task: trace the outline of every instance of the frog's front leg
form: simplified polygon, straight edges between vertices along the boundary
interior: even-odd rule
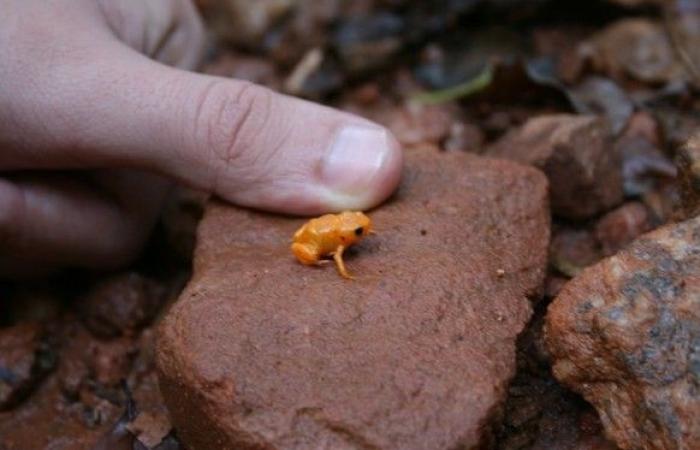
[[[342,257],[345,247],[342,245],[340,245],[333,254],[333,258],[336,264],[338,271],[343,278],[350,279],[354,278],[350,275],[349,275],[345,267]]]

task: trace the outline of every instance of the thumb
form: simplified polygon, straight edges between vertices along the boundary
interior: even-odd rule
[[[398,184],[402,162],[401,150],[395,138],[383,127],[353,115],[283,95],[253,84],[171,70],[172,86],[180,86],[170,100],[173,110],[180,110],[183,116],[174,119],[168,133],[182,144],[180,157],[174,157],[160,162],[167,171],[194,185],[207,188],[228,200],[241,205],[292,213],[317,213],[330,210],[368,209],[388,197]]]
[[[22,87],[23,79],[14,80],[14,88],[27,93],[11,104],[6,122],[15,125],[0,157],[0,169],[127,167],[151,170],[174,178],[193,187],[209,191],[240,205],[295,214],[309,214],[347,209],[368,209],[388,197],[398,184],[402,163],[401,151],[394,137],[384,128],[356,116],[276,93],[251,83],[191,73],[159,64],[116,42],[108,51],[103,48],[84,56],[90,63],[62,67],[53,71],[50,80],[39,74]]]

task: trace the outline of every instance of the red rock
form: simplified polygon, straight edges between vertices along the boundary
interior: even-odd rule
[[[660,23],[644,18],[627,18],[614,23],[592,37],[589,42],[582,46],[581,51],[588,56],[596,69],[609,75],[619,80],[630,78],[645,82],[658,83],[668,82],[685,78],[685,72],[682,65],[676,57],[667,33]]]
[[[680,192],[682,201],[680,214],[684,217],[693,217],[700,214],[700,134],[695,134],[686,144],[679,149],[676,160],[679,170]]]
[[[428,143],[438,144],[448,136],[452,122],[456,121],[457,110],[454,105],[438,105],[432,106],[417,104],[408,104],[403,107],[394,109],[394,113],[388,120],[386,125],[393,133],[399,142],[405,146],[410,146]]]
[[[511,131],[487,151],[488,155],[510,159],[533,165],[543,170],[549,179],[552,210],[556,215],[573,219],[583,219],[593,216],[614,206],[622,201],[623,194],[619,160],[613,150],[605,123],[594,116],[581,116],[560,114],[542,116],[531,119],[518,129]]]
[[[451,124],[448,136],[446,138],[443,146],[446,151],[464,151],[474,153],[480,153],[485,139],[484,134],[479,127],[471,123],[455,121]]]
[[[130,371],[133,358],[137,350],[134,342],[129,338],[118,338],[106,342],[96,341],[92,342],[87,351],[88,359],[88,363],[96,382],[106,386],[116,386],[127,377]]]
[[[623,138],[641,138],[647,141],[655,148],[662,148],[664,139],[663,136],[663,131],[659,123],[649,112],[643,111],[636,111],[630,118],[623,133]]]
[[[546,320],[545,336],[553,364],[553,373],[559,380],[584,396],[597,410],[608,435],[623,449],[640,449],[659,450],[700,448],[700,392],[697,388],[700,378],[700,278],[700,218],[668,226],[642,236],[621,252],[587,269],[566,285],[549,308]]]
[[[99,282],[84,296],[78,300],[78,308],[87,327],[98,336],[109,337],[125,334],[129,335],[148,324],[153,318],[165,300],[166,289],[162,285],[135,272],[130,272],[123,274],[112,276]]]
[[[60,355],[60,362],[56,372],[56,377],[62,393],[67,399],[74,400],[79,398],[81,391],[88,384],[92,384],[90,365],[91,352],[86,351],[92,347],[92,343],[96,340],[92,334],[81,324],[72,318],[62,331]]]
[[[377,122],[390,129],[400,143],[404,146],[421,146],[427,144],[439,145],[450,136],[452,125],[461,121],[461,114],[457,105],[453,103],[434,105],[425,105],[408,101],[397,103],[386,96],[382,96],[372,103],[366,103],[364,99],[360,100],[357,95],[347,94],[340,105],[341,109],[364,117]],[[414,96],[418,87],[410,83],[415,83],[413,79],[406,75],[397,77],[396,83],[408,84],[412,87],[406,87]]]
[[[553,237],[550,246],[550,265],[560,273],[569,277],[573,277],[586,267],[600,260],[602,256],[600,250],[599,245],[592,233],[585,229],[581,229],[566,227],[558,227],[553,233]]]
[[[85,381],[87,380],[90,375],[88,365],[83,359],[84,358],[67,358],[61,365],[58,372],[58,378],[61,385],[61,391],[66,397],[74,399],[78,397]]]
[[[539,172],[517,164],[458,153],[443,153],[416,150],[407,152],[407,168],[401,188],[391,201],[370,213],[379,233],[356,246],[346,262],[357,279],[351,282],[340,278],[332,267],[307,267],[296,263],[289,250],[289,238],[303,221],[233,208],[216,201],[209,205],[200,228],[193,279],[160,326],[157,359],[161,386],[179,437],[188,448],[455,448],[471,448],[490,440],[491,421],[496,418],[515,365],[515,340],[531,313],[528,296],[536,295],[543,281],[549,227],[545,179]]]
[[[595,227],[595,234],[602,247],[603,254],[607,256],[611,255],[623,248],[635,239],[640,235],[652,229],[651,218],[647,209],[642,203],[635,201],[627,203],[608,213],[601,218],[597,223]]]
[[[23,323],[18,325],[0,330],[0,411],[14,407],[33,391],[41,380],[54,365],[55,356],[49,348],[43,336],[43,332],[40,326],[32,323]]]

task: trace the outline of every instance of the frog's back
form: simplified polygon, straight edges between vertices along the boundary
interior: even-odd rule
[[[320,245],[330,236],[334,234],[334,232],[338,225],[338,218],[332,214],[328,214],[317,218],[311,219],[298,229],[294,235],[294,241],[299,242],[314,243]]]
[[[340,220],[338,215],[332,214],[327,214],[320,217],[313,219],[309,222],[310,228],[314,229],[318,234],[322,235],[326,235],[335,232],[338,228]]]
[[[308,237],[314,241],[324,255],[328,254],[336,250],[339,244],[340,219],[338,215],[331,214],[327,214],[311,221],[308,231],[314,234]]]

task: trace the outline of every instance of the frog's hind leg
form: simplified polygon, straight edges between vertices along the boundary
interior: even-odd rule
[[[317,265],[319,262],[319,253],[316,248],[317,247],[311,245],[298,243],[293,243],[291,247],[292,252],[301,263],[305,265]]]
[[[337,249],[333,254],[333,258],[336,264],[338,271],[343,278],[350,279],[354,279],[347,271],[343,261],[342,257],[345,247],[341,245]]]

